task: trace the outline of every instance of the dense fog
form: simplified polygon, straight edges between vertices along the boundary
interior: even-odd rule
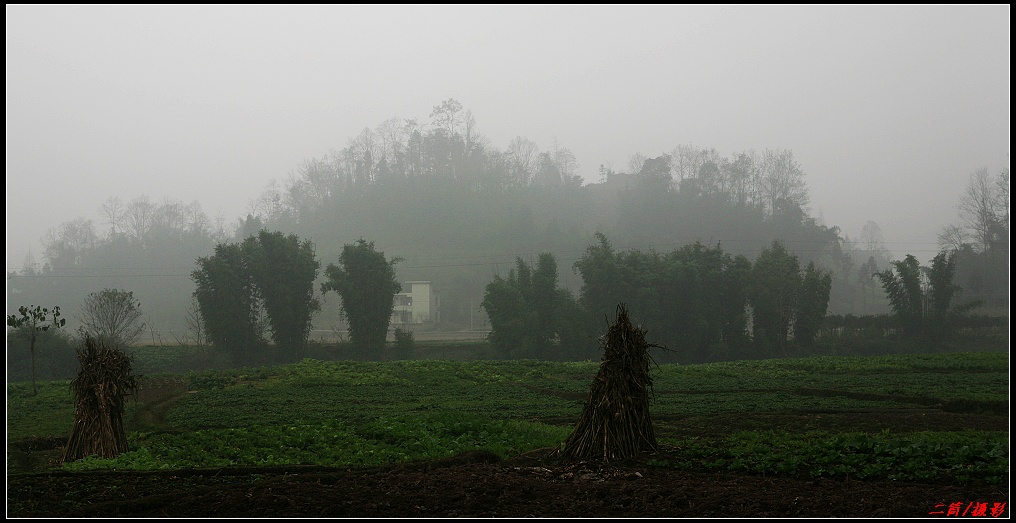
[[[192,342],[196,262],[222,244],[242,242],[264,228],[309,241],[322,270],[314,286],[322,307],[313,315],[311,340],[344,332],[337,295],[320,292],[326,265],[338,262],[343,247],[362,238],[393,259],[398,282],[428,281],[439,298],[427,328],[450,332],[490,330],[483,303],[488,284],[552,255],[558,286],[579,300],[583,291],[582,263],[605,240],[619,256],[665,255],[693,245],[753,262],[776,240],[805,267],[811,264],[830,277],[829,315],[887,314],[890,305],[874,274],[910,253],[925,265],[940,251],[958,252],[956,283],[990,315],[1008,312],[1009,6],[784,6],[500,7],[7,6],[7,314],[25,305],[61,306],[71,328],[80,327],[79,310],[87,295],[109,288],[133,291],[144,311],[144,343],[172,344]]]

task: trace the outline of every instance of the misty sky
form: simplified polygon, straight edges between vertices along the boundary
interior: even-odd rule
[[[807,176],[811,214],[857,240],[866,221],[877,221],[895,258],[910,252],[926,263],[937,250],[936,235],[943,226],[959,221],[955,206],[970,173],[985,166],[993,176],[1009,162],[1010,88],[1010,5],[953,6],[81,6],[6,5],[7,140],[7,270],[20,269],[29,250],[41,261],[43,234],[68,220],[91,217],[102,231],[98,208],[109,197],[199,202],[212,220],[220,214],[232,225],[273,179],[283,185],[304,160],[339,150],[364,129],[396,116],[428,123],[432,107],[452,97],[473,113],[480,132],[502,151],[516,135],[531,139],[546,151],[556,142],[574,153],[586,183],[599,181],[599,164],[625,171],[632,153],[655,157],[683,144],[714,148],[723,156],[751,149],[791,149]]]

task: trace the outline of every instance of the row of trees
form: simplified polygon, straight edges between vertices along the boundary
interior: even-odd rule
[[[474,116],[453,98],[433,107],[430,126],[421,125],[416,119],[391,118],[372,129],[366,128],[342,149],[319,158],[308,159],[283,187],[273,181],[252,205],[252,213],[268,220],[306,221],[306,216],[326,207],[343,193],[359,193],[374,185],[400,185],[417,178],[438,178],[455,183],[472,191],[501,193],[529,186],[579,188],[582,183],[574,153],[555,142],[549,150],[543,151],[531,140],[517,135],[502,151],[478,132]],[[638,184],[655,191],[685,192],[695,197],[703,196],[757,209],[771,217],[787,206],[807,208],[808,196],[804,171],[789,150],[744,151],[725,158],[714,149],[678,144],[671,153],[652,158],[639,153],[632,155],[626,173],[636,176]],[[601,183],[619,173],[600,166]]]
[[[212,255],[198,258],[191,274],[195,284],[192,329],[199,340],[206,338],[238,365],[298,360],[302,357],[311,327],[311,316],[321,308],[315,289],[319,266],[312,243],[295,235],[262,230],[240,242],[218,244]],[[342,312],[348,319],[350,336],[355,348],[368,358],[380,356],[393,307],[393,295],[401,290],[393,270],[398,259],[387,260],[371,243],[362,240],[345,246],[338,265],[329,263],[321,292],[335,291],[342,297]],[[36,374],[37,341],[45,347],[47,378],[67,377],[73,366],[73,339],[52,332],[66,324],[59,307],[49,308],[21,306],[17,315],[8,315],[7,322],[12,331],[8,333],[9,377],[22,380],[29,370],[34,384]],[[140,303],[131,291],[109,288],[88,294],[80,310],[80,336],[119,350],[136,343],[145,328]],[[22,340],[30,357],[23,373],[19,364]]]
[[[788,356],[794,348],[807,348],[815,339],[827,310],[832,276],[809,263],[802,271],[799,259],[778,242],[763,250],[753,265],[745,256],[725,254],[719,245],[713,249],[697,242],[666,253],[637,251],[616,252],[605,235],[597,233],[598,245],[589,246],[584,257],[573,264],[584,280],[578,301],[566,290],[556,288],[557,266],[552,254],[542,253],[534,269],[520,259],[507,277],[496,276],[486,287],[483,305],[492,323],[491,342],[507,354],[521,357],[558,358],[589,357],[602,322],[621,303],[625,303],[657,341],[671,350],[660,361],[700,362],[733,357]]]
[[[758,355],[787,355],[791,343],[804,348],[813,341],[827,306],[831,277],[810,265],[802,271],[797,257],[787,252],[778,241],[762,252],[753,266],[743,255],[734,257],[696,242],[667,254],[637,251],[615,252],[606,237],[598,233],[599,245],[591,246],[575,267],[584,280],[580,300],[575,300],[569,291],[558,287],[558,270],[555,256],[544,252],[533,267],[520,258],[506,277],[498,275],[487,286],[482,305],[492,323],[491,343],[506,357],[571,359],[593,357],[598,317],[622,302],[627,302],[683,361],[704,361],[746,348],[753,337]],[[319,308],[312,289],[318,266],[310,242],[264,230],[240,244],[219,244],[214,256],[201,258],[193,274],[201,316],[213,343],[243,361],[268,346],[268,332],[277,350],[299,355],[306,341],[311,313]],[[321,292],[335,291],[341,296],[352,342],[360,352],[377,354],[384,345],[395,296],[401,289],[393,269],[399,258],[388,259],[369,242],[362,240],[345,246],[338,265],[329,264]]]
[[[584,280],[578,301],[568,291],[556,287],[557,265],[552,254],[542,253],[534,268],[521,259],[507,277],[495,276],[486,288],[483,304],[493,327],[489,340],[501,353],[511,357],[561,359],[588,358],[603,325],[597,319],[610,320],[610,312],[623,302],[657,342],[670,350],[656,359],[692,363],[729,359],[794,356],[809,353],[824,325],[833,277],[810,262],[802,268],[799,259],[776,240],[752,262],[742,255],[733,256],[697,242],[667,253],[614,250],[605,235],[597,233],[598,240],[574,266]],[[922,266],[912,254],[891,263],[889,268],[868,274],[885,290],[892,308],[891,323],[896,337],[915,350],[933,350],[949,342],[962,318],[980,304],[977,300],[962,299],[962,289],[954,283],[957,254],[941,251],[928,266]]]
[[[723,240],[732,254],[754,254],[778,237],[804,259],[835,272],[831,307],[840,312],[858,312],[857,307],[879,305],[854,278],[840,276],[848,272],[836,250],[844,244],[837,229],[823,227],[806,217],[807,194],[803,170],[789,150],[748,151],[724,157],[714,150],[683,145],[654,158],[636,154],[626,174],[603,169],[603,183],[582,185],[573,153],[556,143],[544,148],[521,136],[500,148],[481,135],[471,114],[452,98],[434,106],[429,123],[394,118],[351,139],[344,148],[307,162],[285,183],[272,182],[250,206],[251,215],[228,230],[223,220],[209,220],[197,203],[156,202],[143,195],[126,202],[111,197],[99,209],[100,220],[73,220],[54,229],[45,238],[44,263],[26,262],[26,270],[9,278],[11,292],[29,295],[34,302],[77,302],[96,287],[128,287],[146,303],[146,323],[154,340],[183,342],[193,285],[190,273],[194,258],[211,256],[217,243],[241,242],[261,229],[288,231],[312,241],[324,260],[338,258],[344,246],[335,237],[367,237],[408,255],[399,267],[400,279],[432,280],[443,289],[443,321],[465,325],[474,314],[492,264],[512,263],[516,256],[553,250],[560,259],[582,252],[597,229],[623,241],[623,248],[644,248]],[[578,276],[566,270],[560,275],[561,285],[577,292]]]
[[[489,140],[478,132],[475,118],[457,100],[449,99],[434,107],[430,115],[431,125],[422,124],[416,119],[391,118],[372,129],[367,127],[341,150],[304,162],[297,177],[290,180],[284,190],[273,184],[258,201],[259,210],[269,210],[280,215],[292,214],[298,217],[328,204],[329,200],[341,193],[358,192],[372,185],[396,185],[417,177],[436,177],[455,181],[472,189],[501,191],[532,185],[550,186],[581,185],[581,178],[577,173],[578,166],[573,152],[556,144],[548,151],[540,151],[536,142],[520,136],[514,137],[503,152],[492,146]]]
[[[300,240],[296,235],[262,230],[240,243],[224,243],[217,246],[214,255],[200,258],[192,275],[197,287],[194,293],[201,321],[213,345],[229,354],[236,364],[301,359],[308,340],[312,315],[322,307],[313,290],[320,265],[315,256],[313,245],[309,240]],[[394,305],[393,296],[402,290],[393,270],[398,258],[388,259],[370,242],[361,239],[353,244],[346,244],[339,258],[340,263],[327,265],[321,292],[335,291],[341,296],[343,313],[348,320],[348,329],[353,347],[367,357],[378,357],[385,345],[388,326]]]
[[[288,231],[312,242],[321,259],[338,259],[345,246],[335,238],[369,238],[405,256],[398,266],[399,280],[429,280],[442,289],[442,327],[453,329],[471,325],[493,266],[514,265],[517,255],[531,261],[541,252],[552,252],[563,265],[573,263],[600,230],[613,238],[618,249],[663,250],[700,241],[711,246],[722,242],[725,254],[755,257],[776,238],[806,266],[811,263],[833,276],[828,309],[835,314],[868,314],[889,312],[889,301],[870,275],[888,267],[892,255],[885,251],[877,224],[869,222],[857,241],[809,216],[805,172],[790,150],[741,151],[725,156],[712,149],[683,145],[657,157],[635,154],[624,172],[601,168],[601,183],[580,184],[574,155],[556,143],[544,150],[521,136],[498,149],[479,133],[474,118],[451,98],[434,107],[428,123],[393,118],[349,141],[346,147],[305,163],[286,184],[274,182],[251,205],[251,214],[228,228],[222,218],[212,223],[196,203],[154,202],[143,195],[127,202],[112,197],[99,208],[100,221],[74,220],[54,229],[45,237],[44,263],[27,260],[23,271],[8,273],[8,303],[79,303],[96,288],[130,288],[145,304],[145,324],[152,343],[188,342],[194,281],[190,274],[196,258],[213,256],[216,245],[231,241],[239,244],[262,229]],[[955,281],[996,311],[1007,310],[1007,242],[997,233],[986,251],[981,243],[960,242]],[[559,285],[577,295],[583,282],[577,272],[564,270],[558,275]],[[991,197],[992,223],[1008,226],[1007,207]],[[991,195],[1009,187],[986,177]],[[79,316],[71,306],[68,322]]]
[[[213,255],[199,258],[192,277],[196,284],[194,293],[207,335],[215,346],[228,352],[236,363],[247,363],[268,358],[269,338],[280,354],[291,354],[297,359],[301,358],[311,326],[311,315],[321,307],[314,295],[314,283],[320,266],[310,241],[301,241],[297,236],[263,230],[239,243],[218,244]]]
[[[100,220],[76,219],[49,230],[43,239],[43,257],[38,262],[30,253],[21,271],[8,273],[8,299],[10,303],[64,303],[68,322],[80,327],[86,299],[98,289],[130,289],[136,301],[145,303],[142,335],[151,336],[149,342],[188,342],[184,318],[193,289],[189,274],[196,258],[212,254],[216,244],[230,240],[239,228],[227,227],[223,220],[211,221],[196,202],[187,204],[169,199],[158,203],[143,195],[126,202],[111,197],[99,207]]]
[[[635,153],[629,160],[628,172],[637,175],[633,181],[638,189],[654,192],[681,192],[690,198],[703,198],[713,201],[721,201],[738,206],[756,209],[766,216],[773,216],[794,207],[806,210],[809,200],[805,173],[790,150],[767,149],[760,151],[750,150],[735,153],[726,158],[712,148],[702,148],[689,145],[678,145],[671,153],[653,157]],[[619,173],[601,166],[600,178],[605,181]]]
[[[624,302],[637,311],[644,328],[654,333],[654,340],[669,349],[657,361],[699,362],[726,359],[790,356],[806,352],[815,341],[826,315],[832,276],[809,263],[803,270],[798,258],[775,241],[752,262],[742,255],[733,256],[697,242],[668,252],[615,251],[605,235],[597,233],[598,244],[587,247],[585,255],[573,265],[584,281],[578,300],[558,285],[558,266],[553,254],[543,252],[532,266],[519,257],[505,278],[497,274],[487,285],[482,305],[492,322],[491,343],[503,357],[570,360],[596,358],[601,316],[609,321],[610,309]],[[290,235],[264,230],[240,243],[218,245],[214,256],[200,258],[193,274],[200,317],[214,345],[231,356],[235,364],[267,363],[301,358],[308,337],[311,314],[321,307],[312,290],[319,265],[311,243]],[[917,347],[932,348],[948,340],[956,319],[975,304],[954,305],[960,289],[953,282],[956,254],[943,251],[925,268],[911,255],[874,274],[888,294],[899,334]],[[393,270],[399,258],[388,259],[369,242],[362,240],[344,246],[339,265],[329,264],[321,291],[339,293],[354,349],[370,360],[381,357],[396,293],[402,291]],[[142,328],[139,304],[129,291],[106,289],[88,297],[82,335],[121,348],[134,342]],[[35,383],[35,337],[64,324],[59,308],[21,307],[19,315],[8,315],[8,326],[29,337]]]
[[[188,204],[179,201],[167,200],[160,203],[153,202],[147,195],[141,195],[125,202],[118,197],[110,197],[98,207],[99,214],[102,221],[97,225],[93,220],[81,218],[69,221],[47,231],[42,241],[44,261],[40,268],[33,259],[27,260],[25,270],[40,272],[73,269],[99,265],[129,250],[135,255],[122,261],[128,263],[135,257],[138,251],[154,251],[159,255],[169,254],[168,246],[209,246],[226,240],[231,236],[222,217],[213,222],[196,201]],[[184,252],[190,253],[195,251],[191,247]]]

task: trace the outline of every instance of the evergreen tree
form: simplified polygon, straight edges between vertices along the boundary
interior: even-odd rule
[[[794,341],[800,347],[811,347],[826,316],[832,283],[832,277],[829,273],[816,268],[814,263],[810,262],[806,268],[802,277],[794,324]]]
[[[921,267],[915,257],[909,254],[902,260],[892,262],[892,267],[875,274],[888,295],[895,320],[903,336],[918,344],[936,346],[947,340],[952,332],[953,318],[977,306],[977,301],[957,306],[952,303],[959,289],[953,282],[956,265],[956,254],[941,251],[933,258],[931,267]]]
[[[491,322],[490,342],[502,354],[515,358],[563,359],[577,353],[580,334],[576,331],[574,322],[582,319],[577,304],[566,289],[558,289],[557,284],[558,275],[556,259],[550,253],[540,253],[535,270],[521,258],[516,258],[516,267],[510,271],[507,277],[496,276],[486,287],[482,306]]]
[[[397,258],[386,260],[384,253],[375,249],[374,241],[368,242],[361,238],[354,244],[345,244],[340,257],[340,265],[329,264],[324,272],[328,280],[321,285],[322,292],[335,291],[341,296],[343,309],[349,321],[349,333],[352,343],[361,351],[379,358],[386,341],[388,328],[394,308],[394,296],[401,291],[401,286],[397,280],[394,267],[401,259]]]
[[[310,331],[312,314],[321,307],[314,295],[314,284],[320,265],[315,256],[312,243],[308,240],[301,242],[295,234],[285,235],[280,232],[261,230],[256,237],[251,237],[244,241],[245,249],[251,256],[251,266],[268,318],[271,333],[276,349],[292,354],[296,360],[301,359]]]
[[[214,345],[226,351],[236,363],[255,362],[267,356],[269,335],[274,343],[276,352],[275,361],[283,354],[291,355],[287,359],[297,359],[302,355],[310,330],[310,319],[313,312],[319,309],[319,303],[313,295],[313,285],[320,264],[314,257],[313,245],[308,241],[301,242],[296,235],[262,230],[255,236],[248,237],[241,243],[216,245],[215,255],[197,259],[198,268],[191,273],[196,285],[194,295],[207,335]]]
[[[210,340],[216,348],[225,351],[237,365],[245,361],[245,356],[250,357],[250,353],[261,354],[266,342],[263,335],[260,297],[251,272],[249,260],[240,244],[218,244],[215,249],[214,255],[197,259],[198,268],[191,273],[197,287],[193,293]]]

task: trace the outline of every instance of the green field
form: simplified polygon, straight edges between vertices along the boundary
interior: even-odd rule
[[[131,403],[125,419],[131,451],[112,461],[92,458],[56,466],[68,470],[135,470],[293,464],[368,466],[444,457],[481,448],[508,457],[532,450],[557,447],[565,440],[581,412],[599,362],[483,361],[418,360],[379,362],[305,360],[291,365],[142,376],[138,400]],[[820,357],[685,365],[661,365],[652,369],[654,395],[651,410],[659,443],[671,450],[653,466],[807,477],[845,477],[957,483],[973,482],[1002,483],[1008,478],[1008,355],[1002,352],[866,357]],[[8,447],[27,448],[34,441],[67,439],[73,420],[73,400],[68,381],[40,382],[39,395],[31,395],[31,383],[8,383]],[[25,472],[16,461],[8,459],[8,473]]]

